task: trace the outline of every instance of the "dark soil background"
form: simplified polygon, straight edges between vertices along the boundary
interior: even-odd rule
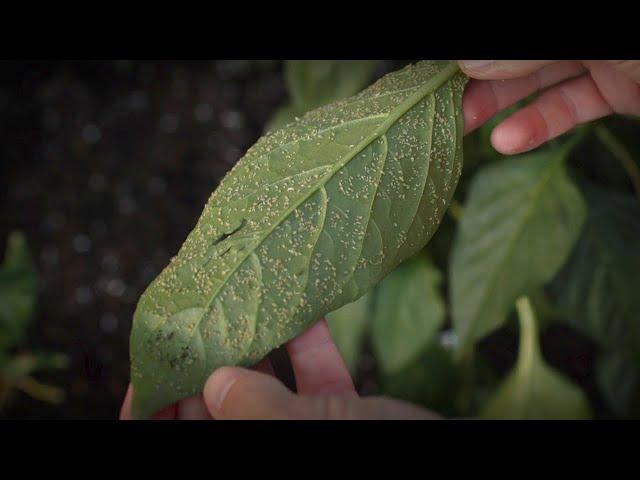
[[[64,406],[50,406],[21,395],[4,415],[25,418],[114,418],[128,382],[128,336],[131,318],[139,295],[175,252],[194,225],[204,204],[223,175],[258,137],[272,112],[286,97],[282,76],[276,64],[241,61],[205,62],[24,62],[3,64],[0,97],[1,162],[3,190],[0,242],[3,248],[10,229],[23,229],[40,271],[41,289],[38,312],[30,330],[30,347],[68,353],[72,362],[68,370],[44,377],[68,391]]]
[[[72,361],[68,370],[37,376],[66,390],[68,399],[61,405],[49,405],[20,394],[0,418],[115,418],[128,383],[128,338],[131,320],[139,295],[168,262],[196,222],[204,204],[223,175],[261,135],[264,124],[287,96],[278,62],[225,61],[211,62],[85,62],[13,62],[1,64],[0,97],[0,167],[3,180],[0,233],[1,250],[11,229],[23,229],[40,272],[39,310],[30,328],[28,348],[67,353]],[[592,394],[595,390],[591,376],[592,346],[570,332],[555,331],[544,353]],[[500,333],[489,338],[483,347],[501,372],[513,362],[518,344],[513,336]],[[363,356],[363,390],[375,390],[370,356]]]

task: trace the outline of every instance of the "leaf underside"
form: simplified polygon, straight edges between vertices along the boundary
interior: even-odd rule
[[[293,338],[321,316],[359,298],[401,262],[423,247],[436,229],[448,205],[461,172],[463,132],[461,98],[466,79],[453,62],[422,62],[387,76],[354,97],[314,110],[295,122],[262,137],[231,170],[210,197],[197,224],[177,254],[143,294],[136,309],[131,336],[131,370],[134,418],[146,418],[163,407],[200,392],[209,373],[223,365],[253,365],[276,347]]]

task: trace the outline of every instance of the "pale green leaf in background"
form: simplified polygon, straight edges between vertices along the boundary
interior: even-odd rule
[[[361,352],[364,339],[371,317],[371,307],[372,293],[370,292],[364,295],[354,302],[347,304],[335,311],[327,314],[326,318],[331,335],[342,356],[348,369],[352,375],[355,375],[359,358]]]
[[[458,182],[462,166],[462,93],[467,80],[454,62],[421,62],[386,76],[356,96],[309,112],[297,121],[262,137],[221,181],[177,255],[143,293],[134,315],[130,344],[134,418],[146,418],[164,406],[200,392],[209,373],[223,365],[253,365],[273,349],[290,340],[323,315],[359,298],[403,261],[422,249],[440,223]]]
[[[568,176],[564,166],[565,148],[551,150],[544,150],[493,163],[481,170],[472,181],[453,248],[450,272],[450,289],[454,325],[463,350],[503,324],[516,299],[547,283],[563,265],[577,239],[585,217],[585,207],[581,195]]]
[[[520,327],[520,340],[518,358],[514,368],[498,387],[483,409],[481,416],[487,419],[527,419],[531,420],[578,419],[588,419],[592,415],[590,406],[586,397],[580,389],[567,378],[546,363],[541,354],[535,315],[527,298],[522,297],[516,301]]]
[[[445,309],[439,290],[442,274],[422,255],[417,255],[399,266],[383,280],[376,290],[375,305],[372,321],[372,342],[379,368],[388,373],[403,369],[417,358],[433,340],[444,321]]]
[[[285,78],[293,106],[303,113],[334,101],[344,99],[357,93],[369,83],[376,66],[376,61],[368,60],[290,60],[285,62]]]
[[[289,104],[285,104],[277,109],[272,116],[265,126],[265,132],[269,132],[280,128],[292,122],[298,117],[302,116],[306,112],[301,112],[296,109],[293,105]]]
[[[265,127],[266,132],[274,130],[282,127],[309,111],[334,101],[341,100],[357,93],[369,84],[377,62],[370,60],[347,61],[343,60],[286,60],[284,66],[285,79],[291,101],[278,109]]]

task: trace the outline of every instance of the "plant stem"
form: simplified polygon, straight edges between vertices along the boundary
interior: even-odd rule
[[[637,197],[640,199],[640,168],[634,161],[632,156],[622,143],[604,126],[600,124],[594,127],[594,131],[599,140],[603,143],[619,162],[626,172],[630,179]]]
[[[541,357],[539,342],[539,336],[536,322],[536,318],[530,301],[528,297],[520,297],[516,302],[516,306],[518,314],[520,330],[520,337],[518,359],[518,364],[521,372],[526,372],[529,366],[533,365],[537,358]]]

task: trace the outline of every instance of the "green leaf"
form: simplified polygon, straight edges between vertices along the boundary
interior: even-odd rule
[[[253,365],[276,347],[293,338],[321,316],[359,298],[401,262],[423,248],[439,224],[461,174],[463,124],[461,98],[466,79],[454,62],[422,62],[387,76],[356,96],[312,111],[299,120],[261,138],[231,170],[211,196],[197,224],[178,253],[142,295],[135,312],[130,342],[134,418],[147,417],[166,405],[199,392],[210,372],[223,365]]]
[[[420,356],[400,370],[392,373],[380,372],[380,390],[385,395],[429,408],[443,415],[454,415],[453,405],[455,401],[456,391],[459,374],[455,364],[452,351],[441,344],[436,340],[430,344]]]
[[[607,404],[616,415],[626,418],[640,418],[640,362],[637,357],[622,351],[603,353],[597,358],[596,369],[596,377],[598,386]]]
[[[0,372],[3,380],[12,383],[17,383],[20,379],[39,371],[49,370],[66,369],[69,365],[69,358],[63,354],[35,353],[24,353],[13,357],[0,367]]]
[[[293,107],[299,112],[304,113],[337,100],[341,100],[357,93],[369,83],[376,66],[376,61],[368,60],[290,60],[285,63],[285,78]]]
[[[450,284],[454,325],[463,349],[503,324],[516,299],[547,283],[564,263],[578,237],[585,215],[585,208],[580,193],[568,178],[564,165],[565,149],[554,149],[520,156],[493,163],[479,172],[472,182],[452,252]]]
[[[355,94],[367,86],[377,63],[369,60],[359,61],[331,60],[290,60],[285,62],[285,78],[292,101],[284,105],[277,110],[265,128],[265,133],[282,127],[302,116],[309,111],[334,101],[340,100]]]
[[[607,349],[640,350],[640,304],[639,300],[640,286],[640,203],[635,198],[585,185],[583,192],[588,208],[588,214],[580,239],[566,265],[554,280],[551,291],[559,307],[565,314],[565,321]]]
[[[0,349],[5,349],[20,343],[24,337],[29,321],[35,312],[37,297],[37,271],[29,250],[24,235],[20,232],[16,231],[11,233],[8,239],[4,262],[0,268]]]
[[[540,351],[536,320],[530,302],[525,298],[521,298],[516,302],[520,323],[520,343],[518,359],[515,368],[510,372],[484,407],[481,416],[488,419],[539,419],[543,420],[560,419],[586,419],[591,417],[591,409],[587,400],[581,390],[563,375],[546,364]]]
[[[335,311],[328,314],[326,317],[332,338],[336,344],[351,374],[354,375],[357,370],[357,365],[362,348],[365,333],[366,333],[371,314],[371,305],[372,293],[367,293],[354,302],[347,304]]]
[[[372,322],[372,342],[378,365],[384,372],[395,372],[407,366],[432,342],[435,335],[444,322],[445,308],[438,288],[441,281],[441,274],[424,256],[418,255],[396,268],[376,289],[375,306]]]

